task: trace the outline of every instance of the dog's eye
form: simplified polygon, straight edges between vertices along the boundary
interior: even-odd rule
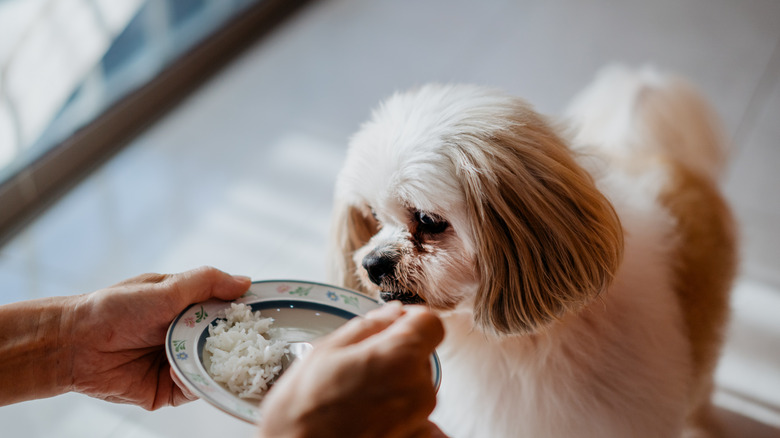
[[[415,214],[415,219],[418,225],[418,230],[421,232],[431,234],[437,234],[446,230],[449,225],[448,222],[434,215],[425,212],[417,211]]]
[[[375,210],[369,206],[368,209],[370,216],[365,217],[368,224],[372,227],[372,231],[375,235],[381,228],[381,224],[377,217]]]

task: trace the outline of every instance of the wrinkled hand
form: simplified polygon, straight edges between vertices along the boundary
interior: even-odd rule
[[[174,382],[163,346],[167,330],[172,320],[190,304],[206,300],[213,297],[226,300],[238,298],[250,287],[251,279],[244,277],[235,277],[213,268],[205,267],[174,275],[146,274],[93,293],[74,297],[63,315],[66,329],[60,344],[69,347],[70,358],[64,364],[70,364],[66,388],[108,401],[134,404],[150,410],[169,405],[178,405],[196,398]]]
[[[334,333],[317,343],[312,352],[292,366],[271,389],[260,407],[263,413],[260,431],[260,437],[420,437],[443,436],[427,418],[435,406],[435,396],[429,357],[444,335],[443,327],[439,319],[425,308],[418,306],[401,307],[399,303],[390,303],[362,318],[355,318]]]

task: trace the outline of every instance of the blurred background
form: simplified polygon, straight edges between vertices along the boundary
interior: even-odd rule
[[[774,0],[552,0],[548,1],[370,0],[277,1],[273,0],[0,0],[0,303],[93,291],[144,272],[177,272],[206,264],[257,279],[294,278],[325,281],[325,253],[333,184],[349,138],[382,97],[429,81],[483,83],[526,98],[540,111],[555,117],[605,64],[652,65],[688,77],[714,105],[733,144],[731,166],[722,186],[740,221],[743,260],[732,303],[734,310],[724,357],[718,370],[716,400],[729,437],[776,437],[780,435],[780,189],[780,4]],[[3,437],[126,437],[252,436],[253,428],[200,401],[151,413],[132,407],[108,404],[73,393],[59,397],[0,408]]]

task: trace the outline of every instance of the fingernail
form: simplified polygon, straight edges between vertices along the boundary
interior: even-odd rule
[[[241,283],[251,283],[252,280],[251,277],[240,275],[233,275],[233,278],[236,282]]]

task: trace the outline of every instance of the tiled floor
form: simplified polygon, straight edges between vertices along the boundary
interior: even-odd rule
[[[718,403],[731,411],[722,413],[732,437],[780,437],[780,431],[760,423],[780,425],[780,261],[780,172],[774,171],[780,160],[780,3],[770,0],[660,0],[656,1],[558,0],[543,2],[441,0],[421,2],[334,0],[314,3],[244,55],[0,249],[0,302],[90,291],[145,271],[180,271],[206,263],[256,278],[298,278],[322,280],[332,185],[350,135],[379,100],[394,91],[430,81],[485,83],[524,96],[544,112],[555,114],[605,63],[620,62],[635,65],[649,63],[688,76],[714,102],[736,147],[725,189],[742,223],[744,265],[733,303],[735,311],[727,350],[718,374]],[[252,436],[252,428],[202,402],[151,413],[132,407],[111,405],[74,394],[1,408],[2,437],[133,437]]]

